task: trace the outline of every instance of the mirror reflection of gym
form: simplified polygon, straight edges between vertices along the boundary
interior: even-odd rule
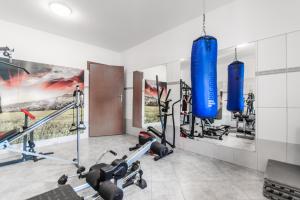
[[[251,151],[255,151],[255,126],[256,114],[255,110],[256,82],[255,78],[256,64],[256,43],[247,43],[230,48],[221,50],[218,51],[218,64],[217,68],[218,90],[218,113],[216,118],[212,119],[206,119],[194,118],[194,124],[192,113],[191,76],[190,72],[191,64],[190,58],[181,61],[180,79],[180,94],[181,98],[180,115],[180,136],[186,138],[197,140],[200,140],[231,147]],[[238,111],[231,111],[227,109],[228,95],[228,74],[229,65],[236,65],[240,64],[239,68],[243,63],[243,70],[239,72],[243,75],[243,108]],[[236,63],[236,61],[240,61],[240,63]]]

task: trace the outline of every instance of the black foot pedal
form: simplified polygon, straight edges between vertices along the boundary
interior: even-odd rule
[[[129,151],[133,151],[138,149],[142,146],[138,144],[135,145],[137,146],[131,147],[130,146]]]
[[[83,166],[79,166],[76,172],[78,174],[80,174],[84,172],[85,171],[85,167]]]
[[[63,175],[59,178],[58,183],[60,185],[65,185],[66,184],[68,180],[68,176],[64,174],[65,175]]]
[[[111,200],[122,200],[123,198],[123,191],[110,181],[106,181],[101,184],[100,185],[98,191],[99,195],[104,199]]]
[[[137,182],[137,186],[141,188],[141,189],[145,189],[147,187],[147,183],[145,179],[141,179]]]

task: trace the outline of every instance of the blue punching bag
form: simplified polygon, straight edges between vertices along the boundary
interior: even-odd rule
[[[239,61],[233,61],[228,67],[228,93],[227,110],[233,112],[241,112],[241,114],[244,110],[244,99],[243,95],[244,81],[244,63]]]
[[[192,112],[194,116],[201,118],[216,118],[218,109],[217,82],[217,39],[211,36],[206,35],[199,38],[193,42],[192,52],[191,57],[191,72],[192,94]]]

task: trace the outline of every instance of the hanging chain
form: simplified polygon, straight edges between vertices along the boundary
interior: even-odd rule
[[[205,19],[205,14],[203,14],[203,18],[202,31],[204,36],[206,35],[206,31],[205,28],[206,30]]]
[[[206,23],[205,25],[206,19],[206,15],[205,14],[206,10],[206,6],[205,2],[206,4],[205,0],[201,0],[203,1],[203,18],[202,29],[202,33],[205,37],[206,33]]]
[[[235,61],[237,61],[237,48],[235,48]]]

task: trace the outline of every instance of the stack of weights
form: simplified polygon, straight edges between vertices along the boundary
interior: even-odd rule
[[[300,166],[294,165],[273,160],[269,160],[267,166],[265,174],[263,192],[264,196],[270,199],[275,200],[300,200]]]

